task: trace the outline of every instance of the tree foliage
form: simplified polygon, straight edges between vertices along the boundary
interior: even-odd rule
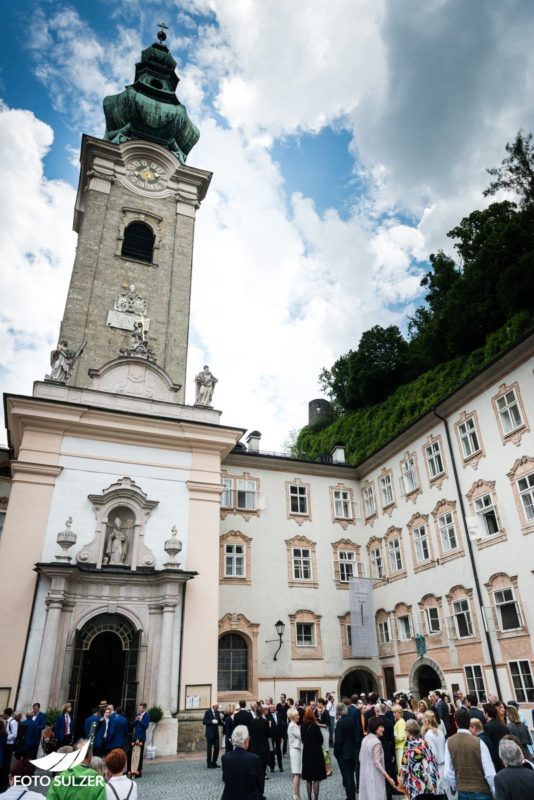
[[[485,196],[495,195],[500,189],[510,191],[518,195],[521,207],[524,208],[534,203],[534,148],[532,132],[525,136],[519,131],[513,143],[507,143],[506,148],[508,155],[502,162],[502,166],[486,170],[496,178],[484,192]]]
[[[518,204],[509,201],[495,202],[485,209],[473,211],[446,235],[454,242],[457,260],[440,251],[429,256],[431,268],[420,283],[425,290],[424,302],[409,321],[408,336],[405,340],[396,326],[375,326],[363,334],[357,348],[340,357],[330,369],[323,369],[319,381],[338,411],[349,412],[379,403],[398,387],[440,364],[468,354],[484,345],[489,334],[504,325],[511,315],[534,308],[534,147],[532,133],[525,137],[520,132],[513,143],[505,145],[508,155],[500,167],[487,171],[496,178],[484,194],[491,195],[504,188],[512,191],[518,196]]]

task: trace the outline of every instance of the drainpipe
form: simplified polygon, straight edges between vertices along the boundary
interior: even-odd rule
[[[183,584],[182,604],[181,615],[180,642],[179,664],[178,681],[177,713],[181,712],[180,711],[181,683],[182,669],[183,645],[183,636],[185,612],[186,589],[187,585],[187,579]]]
[[[459,478],[453,451],[449,427],[446,419],[437,412],[436,407],[432,409],[435,416],[443,422],[445,430],[449,453],[453,470],[454,477],[464,529],[466,542],[472,569],[475,585],[476,593],[479,604],[489,656],[497,693],[500,699],[503,697],[498,676],[497,670],[491,638],[486,626],[483,610],[483,601],[479,579],[471,539],[469,534],[462,492],[460,486]]]

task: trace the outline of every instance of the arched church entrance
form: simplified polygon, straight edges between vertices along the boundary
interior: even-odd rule
[[[350,697],[354,694],[368,693],[373,692],[378,692],[378,682],[373,672],[367,668],[357,667],[347,672],[342,678],[338,694],[339,698],[346,697]]]
[[[140,632],[136,631],[129,620],[117,614],[102,614],[88,621],[81,629],[76,632],[69,695],[69,701],[73,704],[76,721],[76,734],[82,734],[84,720],[89,716],[93,708],[103,700],[123,709],[128,716],[133,716],[136,708],[137,682],[137,668]]]
[[[415,697],[419,699],[427,697],[429,693],[434,690],[438,690],[445,686],[445,679],[438,664],[432,660],[425,657],[417,660],[412,667],[410,675],[410,691]]]

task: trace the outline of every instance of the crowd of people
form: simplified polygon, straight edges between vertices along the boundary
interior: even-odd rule
[[[83,738],[76,738],[76,726],[71,703],[64,705],[52,725],[47,725],[46,716],[37,702],[25,714],[6,707],[0,720],[0,798],[19,798],[21,789],[35,773],[35,766],[32,761],[52,753],[70,754],[88,744],[84,759],[81,763],[65,771],[51,782],[47,797],[53,800],[63,800],[77,795],[71,791],[77,785],[84,785],[83,800],[137,800],[136,778],[142,778],[143,758],[150,719],[145,702],[139,705],[137,715],[130,721],[123,712],[102,700],[83,722]],[[42,795],[25,789],[24,800],[41,799]]]
[[[305,786],[307,800],[318,800],[321,782],[332,774],[332,753],[339,768],[347,800],[383,800],[389,800],[397,794],[415,800],[422,798],[469,800],[534,800],[534,748],[526,716],[514,700],[506,704],[493,696],[480,708],[475,695],[458,693],[452,703],[448,694],[433,690],[427,697],[416,702],[402,693],[386,701],[372,693],[344,698],[336,705],[332,694],[305,705],[282,694],[276,706],[272,698],[251,703],[248,709],[242,700],[237,707],[228,704],[221,713],[217,702],[205,714],[208,769],[218,768],[219,732],[223,728],[225,749],[221,762],[224,787],[223,800],[266,800],[265,782],[276,769],[283,771],[283,756],[289,754],[293,800],[301,800],[301,783]]]

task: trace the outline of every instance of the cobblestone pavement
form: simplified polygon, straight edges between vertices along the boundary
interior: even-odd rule
[[[220,800],[223,788],[220,770],[208,770],[204,761],[197,758],[168,761],[144,761],[143,777],[138,783],[139,800]],[[284,773],[274,772],[266,782],[265,793],[268,800],[292,800],[291,776],[288,757],[283,759]],[[342,800],[345,796],[337,764],[334,763],[334,775],[321,783],[320,800]],[[301,789],[302,800],[306,799],[306,790],[304,785]],[[37,790],[45,794],[46,790]],[[80,800],[84,798],[80,795]]]
[[[220,770],[207,770],[204,760],[183,760],[171,763],[145,762],[142,779],[138,785],[140,800],[220,800],[223,788]],[[284,759],[284,773],[276,772],[271,775],[265,786],[265,794],[268,800],[292,800],[291,775],[289,768],[289,759]],[[345,796],[338,769],[334,765],[334,775],[321,783],[320,800],[342,800]],[[303,800],[306,796],[305,788],[300,790]]]

